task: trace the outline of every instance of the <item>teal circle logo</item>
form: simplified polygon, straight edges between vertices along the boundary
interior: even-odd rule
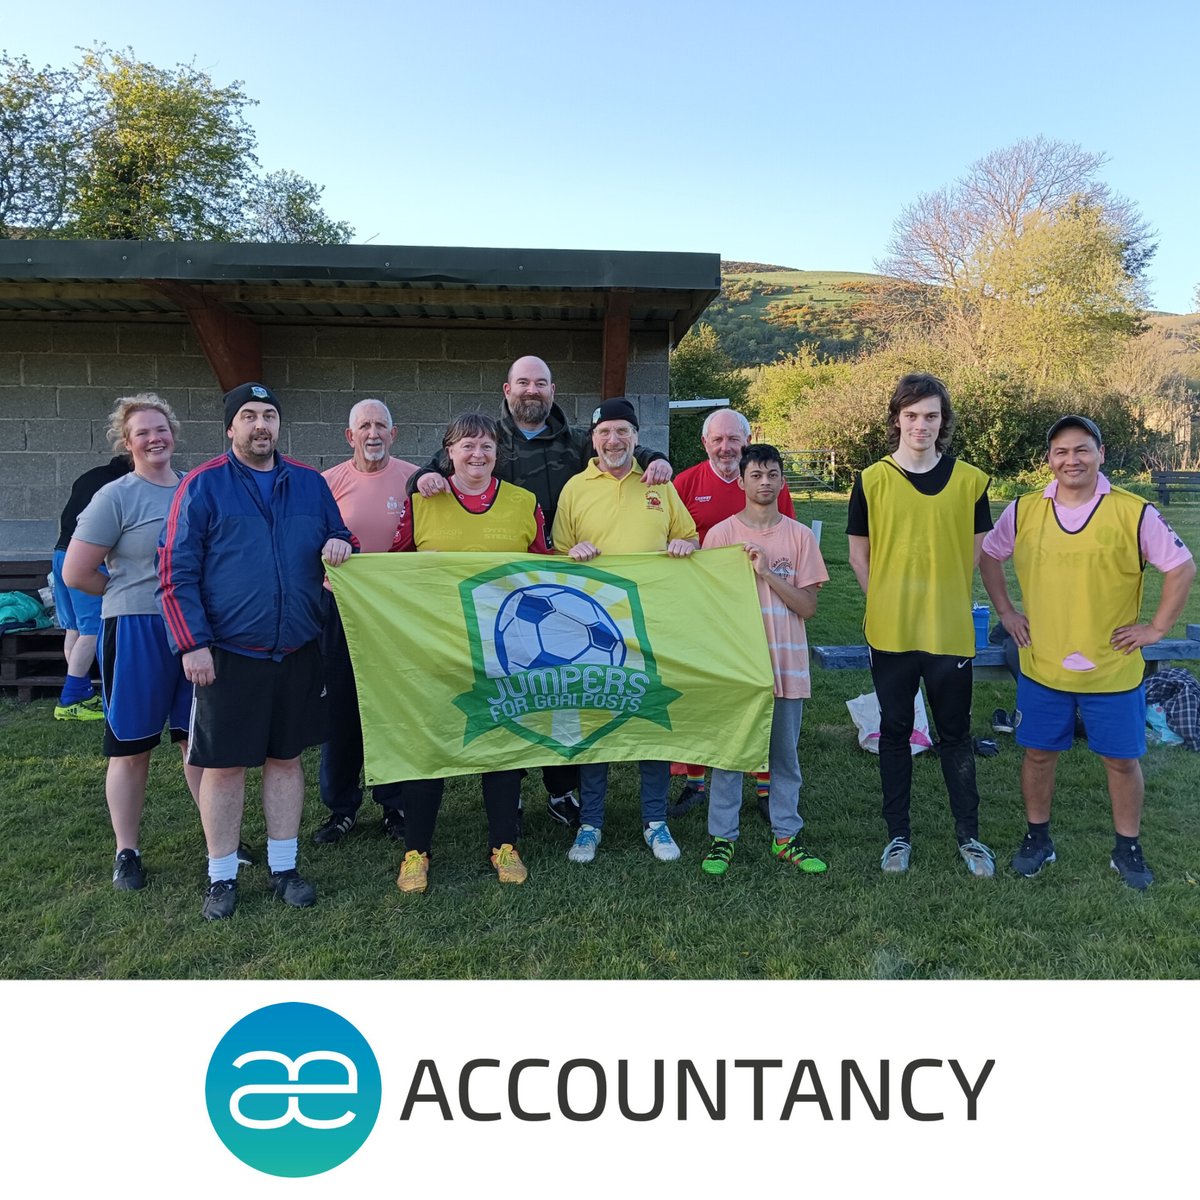
[[[220,1040],[209,1063],[205,1088],[208,1112],[215,1131],[230,1152],[253,1169],[280,1177],[303,1177],[323,1173],[345,1162],[361,1147],[373,1128],[381,1106],[381,1082],[377,1059],[356,1026],[329,1009],[304,1003],[281,1003],[258,1009],[237,1022]]]

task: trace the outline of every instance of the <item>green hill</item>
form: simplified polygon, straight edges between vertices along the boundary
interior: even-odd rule
[[[726,352],[741,366],[769,362],[807,345],[831,357],[849,357],[870,346],[872,331],[856,316],[855,307],[883,277],[861,272],[799,270],[777,265],[735,261],[722,261],[722,292],[700,319],[714,327]]]

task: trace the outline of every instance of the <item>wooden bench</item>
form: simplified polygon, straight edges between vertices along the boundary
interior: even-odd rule
[[[1157,470],[1151,472],[1151,481],[1157,491],[1159,507],[1169,506],[1171,495],[1200,495],[1200,471],[1174,470]]]
[[[38,630],[16,631],[0,635],[0,689],[15,690],[19,701],[26,702],[42,691],[60,692],[65,682],[66,666],[63,650],[64,631],[52,626]],[[22,591],[36,598],[40,589],[46,586],[52,562],[47,560],[0,561],[0,591]]]
[[[1152,674],[1161,662],[1200,659],[1200,624],[1189,624],[1186,628],[1186,638],[1166,639],[1141,649],[1146,662],[1146,674]],[[868,649],[866,645],[813,646],[812,653],[819,665],[826,669],[836,670],[853,669],[868,669],[870,665]],[[1002,646],[990,644],[977,650],[974,658],[975,676],[983,678],[993,678],[1008,674]]]

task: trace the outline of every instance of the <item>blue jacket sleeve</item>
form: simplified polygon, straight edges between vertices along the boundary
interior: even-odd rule
[[[200,479],[193,473],[183,480],[176,492],[159,540],[157,600],[164,619],[169,639],[177,653],[184,654],[197,648],[211,645],[213,637],[212,629],[201,602],[200,577],[204,559],[208,527],[212,514],[210,498]]]

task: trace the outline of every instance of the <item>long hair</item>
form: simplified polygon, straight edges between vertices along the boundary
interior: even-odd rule
[[[900,444],[899,414],[902,410],[921,400],[934,396],[939,398],[941,406],[941,426],[934,446],[938,454],[946,453],[953,435],[956,419],[946,384],[935,375],[924,373],[911,373],[900,378],[889,402],[887,417],[887,431],[889,451],[894,452]]]

